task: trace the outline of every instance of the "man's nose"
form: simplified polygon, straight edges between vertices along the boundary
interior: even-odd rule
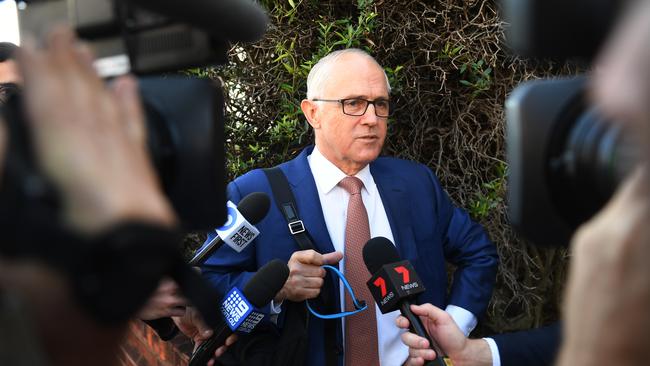
[[[369,104],[364,115],[362,117],[363,122],[370,125],[373,125],[378,123],[380,117],[377,116],[374,104]]]

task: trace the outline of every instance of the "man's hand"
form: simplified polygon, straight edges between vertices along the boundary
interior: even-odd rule
[[[182,316],[175,316],[171,318],[182,333],[191,339],[195,344],[195,350],[204,341],[212,336],[213,332],[204,322],[199,312],[193,307],[187,307]]]
[[[145,320],[150,320],[176,316],[179,317],[184,316],[186,312],[186,308],[189,304],[188,300],[183,297],[177,284],[172,280],[168,278],[163,278],[160,282],[159,286],[139,313],[138,318]]]
[[[173,317],[174,322],[181,332],[192,340],[195,346],[193,352],[205,341],[213,335],[213,331],[205,324],[199,312],[194,307],[187,307],[184,315],[179,317]],[[232,345],[237,339],[237,335],[232,333],[226,340],[225,344],[217,348],[214,357],[207,364],[207,366],[213,366],[216,359],[225,353],[228,347]]]
[[[486,341],[479,339],[467,339],[448,313],[430,304],[411,305],[412,312],[420,317],[428,333],[439,345],[456,366],[492,366],[491,352]],[[403,365],[410,366],[423,366],[427,360],[434,360],[437,356],[435,351],[431,349],[428,339],[406,331],[402,336],[403,343],[409,347],[409,357]],[[409,321],[401,315],[396,321],[398,328],[409,329]]]
[[[322,265],[336,265],[343,257],[342,252],[333,252],[325,254],[320,254],[313,250],[294,251],[289,261],[288,265],[290,272],[289,276],[283,287],[275,297],[274,302],[279,303],[287,299],[291,301],[297,302],[309,299],[316,298],[319,294],[323,285],[326,273],[325,269],[321,268]]]
[[[648,262],[650,255],[650,180],[646,171],[640,170],[627,180],[612,200],[596,217],[579,229],[572,242],[574,254],[570,269],[565,306],[564,342],[559,364],[563,366],[628,365],[647,365],[650,355],[648,344],[650,337],[650,266]]]
[[[223,345],[219,347],[215,350],[215,357],[208,362],[206,366],[214,366],[215,362],[215,359],[223,355],[231,345],[235,343],[237,339],[238,339],[237,334],[231,334],[226,340],[224,345]]]
[[[650,358],[650,335],[650,264],[650,177],[650,70],[647,66],[650,61],[650,0],[629,1],[630,7],[620,20],[597,61],[598,67],[591,90],[593,101],[608,118],[628,128],[638,140],[643,166],[628,179],[600,213],[579,229],[572,241],[573,257],[570,269],[564,307],[564,341],[560,354],[558,365],[584,366],[613,365],[627,366],[647,365]]]

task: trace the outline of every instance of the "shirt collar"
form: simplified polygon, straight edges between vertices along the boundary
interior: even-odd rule
[[[322,194],[326,194],[336,187],[341,180],[347,176],[347,175],[321,154],[316,145],[309,157],[309,163],[318,189]],[[369,165],[366,165],[366,166],[354,176],[358,178],[363,182],[364,187],[367,191],[375,184],[370,171]]]

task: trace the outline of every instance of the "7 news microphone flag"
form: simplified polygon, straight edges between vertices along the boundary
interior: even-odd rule
[[[389,239],[382,237],[376,237],[369,240],[363,248],[363,254],[364,262],[372,276],[367,285],[380,310],[383,314],[398,310],[408,319],[411,331],[416,334],[427,339],[432,348],[436,353],[436,360],[425,362],[425,366],[453,366],[452,361],[446,355],[437,342],[429,336],[420,319],[410,310],[411,300],[421,293],[425,291],[425,287],[410,262],[406,260],[401,260],[394,245]]]

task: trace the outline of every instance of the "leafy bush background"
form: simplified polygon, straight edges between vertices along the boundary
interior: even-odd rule
[[[507,167],[504,154],[504,102],[509,92],[523,80],[577,72],[570,65],[525,61],[510,55],[504,41],[504,31],[508,26],[501,18],[498,3],[491,0],[356,0],[262,0],[262,4],[268,11],[272,24],[263,40],[250,45],[235,45],[231,50],[228,65],[206,70],[191,70],[198,75],[222,79],[227,97],[227,174],[234,177],[254,168],[272,166],[292,158],[306,145],[312,143],[313,136],[298,106],[306,93],[306,79],[311,66],[324,55],[336,49],[355,47],[366,49],[384,66],[393,87],[392,98],[397,111],[389,121],[389,133],[384,153],[425,163],[435,172],[455,203],[469,211],[476,220],[482,223],[497,246],[501,260],[496,287],[487,315],[481,322],[476,335],[538,326],[556,319],[568,253],[563,249],[542,249],[529,245],[514,233],[507,223],[505,198]]]

